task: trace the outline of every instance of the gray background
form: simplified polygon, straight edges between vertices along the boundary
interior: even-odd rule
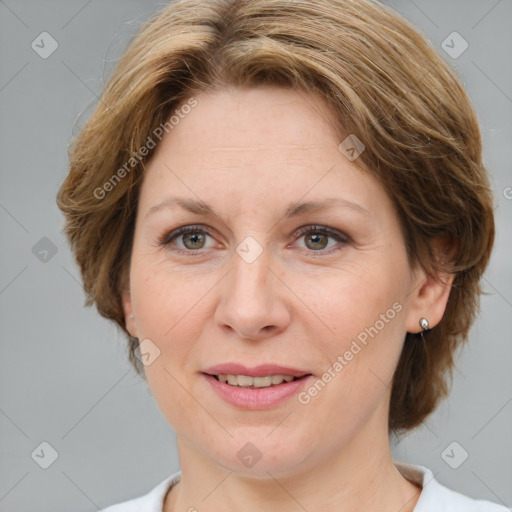
[[[124,341],[118,331],[91,308],[83,308],[84,297],[75,266],[61,231],[62,220],[54,199],[67,170],[67,146],[79,115],[81,124],[88,116],[115,61],[132,35],[161,3],[145,0],[72,0],[0,0],[0,245],[0,332],[2,347],[0,369],[0,512],[91,511],[144,493],[179,468],[173,432],[157,408],[148,389],[128,366]],[[512,382],[511,362],[512,273],[509,254],[512,247],[512,176],[512,76],[510,58],[512,47],[512,0],[432,1],[393,0],[388,3],[421,29],[457,71],[478,111],[484,142],[486,163],[491,172],[496,204],[497,238],[493,259],[485,277],[481,316],[471,332],[469,345],[459,358],[451,396],[424,425],[393,447],[395,459],[429,466],[442,484],[474,497],[486,498],[512,507]],[[455,60],[442,51],[441,42],[455,30],[469,43],[469,48]],[[59,45],[51,56],[43,60],[30,46],[43,30],[49,32]],[[58,457],[48,469],[42,469],[30,454],[45,440],[58,452]],[[442,459],[447,446],[452,465],[460,462],[466,450],[470,457],[455,470]]]

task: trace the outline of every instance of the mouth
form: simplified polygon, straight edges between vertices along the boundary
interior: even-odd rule
[[[252,389],[274,387],[282,384],[297,381],[312,374],[305,374],[300,376],[296,376],[279,374],[259,376],[254,376],[227,374],[206,374],[214,378],[220,382],[235,387],[247,388]]]
[[[254,367],[248,367],[242,364],[232,362],[220,364],[204,369],[201,373],[210,387],[224,402],[241,409],[262,410],[280,406],[297,394],[313,379],[313,375],[306,370],[288,367],[275,364],[264,364]]]

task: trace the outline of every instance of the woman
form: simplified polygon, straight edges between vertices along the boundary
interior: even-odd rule
[[[478,306],[480,278],[488,262],[494,239],[492,196],[482,159],[479,126],[467,95],[445,63],[413,27],[388,8],[369,0],[181,0],[172,3],[144,26],[121,59],[104,92],[101,101],[71,150],[71,170],[57,197],[66,218],[66,232],[79,265],[90,305],[95,302],[101,314],[117,323],[130,339],[130,360],[147,381],[162,412],[176,432],[181,471],[162,482],[144,497],[114,506],[106,511],[320,510],[381,512],[504,511],[505,507],[452,492],[437,482],[427,468],[392,461],[389,436],[419,426],[446,394],[455,349],[465,340]]]

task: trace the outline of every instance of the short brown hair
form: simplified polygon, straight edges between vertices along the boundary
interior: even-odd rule
[[[65,215],[65,231],[80,269],[88,305],[95,303],[101,315],[114,321],[127,334],[120,292],[126,289],[139,188],[152,151],[139,155],[159,126],[170,128],[169,116],[197,92],[235,86],[278,85],[320,95],[339,122],[340,143],[347,134],[355,134],[367,148],[360,156],[361,163],[383,184],[398,212],[410,264],[419,265],[434,277],[443,271],[456,274],[443,320],[422,337],[409,332],[394,376],[389,417],[389,431],[398,432],[418,426],[446,394],[454,363],[454,352],[464,341],[479,309],[480,279],[488,263],[494,239],[493,200],[481,152],[481,139],[476,115],[466,93],[451,69],[425,38],[402,17],[374,0],[175,0],[145,24],[124,53],[103,92],[100,102],[70,149],[70,172],[58,192],[58,205]],[[437,240],[446,241],[446,256],[433,250]],[[131,343],[129,360],[141,374]]]

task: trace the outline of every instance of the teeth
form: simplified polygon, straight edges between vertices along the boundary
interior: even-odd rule
[[[256,379],[248,376],[238,375],[240,376],[234,377],[234,378],[238,380],[237,384],[240,386],[244,387],[253,385]]]
[[[220,382],[230,384],[228,385],[243,387],[250,387],[252,386],[256,388],[267,387],[280,384],[284,382],[292,382],[296,377],[281,375],[275,375],[259,377],[254,377],[242,375],[237,375],[221,374],[217,376]]]

